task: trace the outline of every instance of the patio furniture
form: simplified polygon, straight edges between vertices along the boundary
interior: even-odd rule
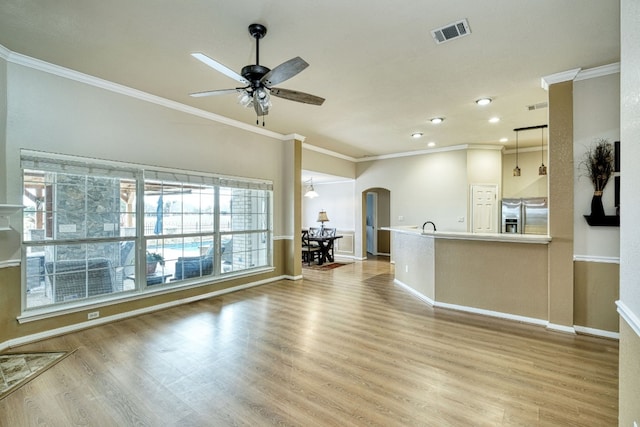
[[[194,277],[199,277],[212,274],[213,268],[213,261],[214,249],[212,244],[207,250],[203,256],[179,257],[176,263],[174,277],[172,281],[177,280],[181,280]]]
[[[45,262],[45,267],[47,279],[52,288],[52,294],[55,302],[65,301],[107,294],[114,292],[113,268],[110,260],[102,257],[77,260],[61,260],[53,262]]]

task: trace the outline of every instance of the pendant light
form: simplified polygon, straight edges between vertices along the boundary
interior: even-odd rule
[[[312,178],[307,181],[305,181],[305,185],[306,183],[310,183],[309,184],[307,188],[309,189],[305,192],[304,197],[306,197],[312,199],[319,196],[319,195],[314,189]]]
[[[539,175],[542,176],[547,175],[547,168],[544,164],[544,149],[543,151],[544,143],[544,127],[541,127],[541,165],[539,168]]]
[[[521,176],[521,170],[518,165],[518,131],[516,128],[516,165],[514,169],[513,170],[513,175],[514,177],[518,177]]]

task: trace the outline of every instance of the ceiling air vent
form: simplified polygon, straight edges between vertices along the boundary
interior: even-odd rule
[[[528,111],[532,111],[546,108],[548,107],[548,103],[546,102],[541,102],[536,104],[530,105],[527,106]]]
[[[454,23],[446,25],[446,26],[432,30],[431,32],[433,37],[437,44],[440,44],[451,40],[457,38],[468,35],[471,33],[467,20],[463,19]]]

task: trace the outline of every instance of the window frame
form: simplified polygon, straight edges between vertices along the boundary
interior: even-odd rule
[[[151,294],[207,285],[226,280],[233,277],[254,275],[275,269],[273,259],[273,185],[271,181],[214,174],[95,159],[26,150],[21,150],[21,185],[23,194],[27,188],[25,180],[28,172],[81,175],[85,177],[115,177],[121,179],[117,182],[120,186],[123,178],[133,180],[135,187],[135,235],[124,235],[121,227],[122,219],[118,225],[118,234],[110,237],[92,237],[85,234],[82,238],[64,239],[44,236],[43,240],[27,240],[25,228],[26,211],[23,215],[21,245],[22,276],[21,297],[21,318],[26,319],[61,312],[76,311],[122,299],[143,298]],[[87,292],[85,297],[69,301],[55,302],[54,296],[49,304],[29,306],[27,291],[27,255],[31,248],[41,246],[57,247],[66,244],[78,244],[111,243],[133,241],[135,250],[134,281],[133,289],[115,291],[92,297]],[[213,190],[213,231],[184,232],[169,234],[149,234],[145,232],[145,219],[149,212],[145,210],[145,191],[147,184],[158,180]],[[209,274],[164,283],[160,286],[147,285],[146,250],[150,240],[169,239],[193,238],[213,242],[213,271]],[[265,211],[257,213],[266,219],[262,227],[231,230],[222,230],[220,226],[220,190],[227,187],[241,191],[258,190]],[[264,245],[257,250],[262,257],[257,265],[223,272],[221,251],[223,238],[230,235],[252,235],[264,235]],[[42,224],[43,228],[60,226],[54,217],[51,224]],[[202,204],[196,212],[190,214],[203,216]],[[122,215],[123,211],[118,207],[117,214]],[[85,198],[89,191],[85,189]]]

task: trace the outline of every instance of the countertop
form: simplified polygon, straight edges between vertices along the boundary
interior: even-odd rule
[[[426,237],[442,239],[467,240],[489,241],[500,242],[523,243],[547,244],[552,240],[551,236],[545,235],[518,234],[504,233],[476,233],[464,232],[438,231],[434,232],[430,230],[422,231],[421,227],[417,226],[399,226],[381,227],[381,229],[399,233],[412,234]]]

